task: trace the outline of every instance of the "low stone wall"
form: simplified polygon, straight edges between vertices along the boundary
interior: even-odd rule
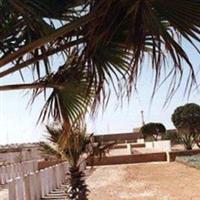
[[[64,161],[60,161],[56,160],[54,161],[39,161],[38,164],[38,170],[44,169],[49,167],[52,166],[53,166],[62,162]]]
[[[130,155],[116,156],[104,157],[100,159],[99,158],[95,158],[94,161],[94,165],[105,165],[122,164],[139,163],[149,162],[153,162],[166,161],[167,159],[166,153],[164,152],[160,152],[162,153],[152,153],[144,154]],[[89,165],[91,164],[89,163],[88,163]]]
[[[175,161],[177,156],[190,156],[200,154],[200,149],[197,149],[193,150],[188,150],[176,151],[168,153],[170,154],[170,161]]]
[[[152,162],[171,161],[171,162],[175,161],[177,156],[188,156],[193,155],[200,154],[200,150],[182,150],[184,151],[180,151],[168,152],[169,153],[163,152],[149,153],[132,155],[128,155],[114,156],[104,157],[100,159],[95,157],[93,165],[107,165],[122,164],[139,163]],[[88,161],[88,165],[90,165],[90,161]]]

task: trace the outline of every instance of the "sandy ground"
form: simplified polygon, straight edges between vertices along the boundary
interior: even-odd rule
[[[104,166],[98,167],[94,170],[92,174],[87,180],[91,191],[89,199],[92,200],[200,200],[200,171],[196,169],[189,167],[179,163],[160,163],[142,164],[122,165]]]

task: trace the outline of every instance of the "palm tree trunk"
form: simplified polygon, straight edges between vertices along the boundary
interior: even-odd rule
[[[79,168],[80,167],[76,167],[72,166],[73,167],[70,167],[69,171],[67,175],[68,175],[68,184],[66,192],[67,194],[68,200],[88,200],[88,198],[87,198],[89,190],[88,191],[87,186],[85,182],[84,176],[84,172],[80,171]]]

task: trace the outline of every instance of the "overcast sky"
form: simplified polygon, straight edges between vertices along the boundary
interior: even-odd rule
[[[163,107],[166,97],[169,82],[166,82],[155,94],[153,102],[150,101],[152,92],[153,83],[151,70],[150,70],[147,62],[146,62],[139,82],[138,83],[138,93],[133,95],[129,103],[126,101],[123,102],[123,106],[120,106],[116,99],[114,94],[111,95],[110,101],[103,115],[101,109],[100,109],[94,120],[88,117],[87,122],[88,131],[93,132],[96,134],[104,133],[108,133],[131,132],[135,128],[141,126],[141,110],[144,111],[145,122],[162,122],[168,129],[173,128],[173,124],[171,122],[171,115],[176,107],[184,104],[188,102],[194,102],[200,105],[200,94],[197,90],[193,90],[189,98],[184,97],[184,85],[187,81],[186,76],[183,77],[182,85],[176,93],[168,106]],[[45,130],[43,126],[41,125],[36,126],[36,122],[40,111],[44,102],[42,97],[38,98],[36,102],[32,106],[27,108],[28,100],[29,102],[30,95],[25,95],[26,91],[10,91],[8,92],[0,92],[0,144],[10,143],[33,142],[45,139],[44,138]],[[200,56],[186,44],[184,45],[197,72],[200,65]],[[11,83],[17,81],[20,75],[16,74],[5,79],[0,79],[0,83]],[[187,69],[184,74],[187,75]],[[197,73],[197,79],[199,76]]]

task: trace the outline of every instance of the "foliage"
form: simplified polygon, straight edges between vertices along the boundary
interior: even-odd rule
[[[189,73],[187,87],[191,89],[192,84],[195,83],[195,74],[190,59],[181,45],[181,39],[185,39],[199,51],[195,44],[199,42],[200,12],[200,0],[178,0],[174,1],[168,0],[133,0],[120,1],[118,0],[104,0],[100,1],[92,0],[87,1],[83,0],[58,1],[54,0],[49,1],[45,0],[0,0],[0,78],[18,72],[20,73],[25,83],[21,84],[14,83],[11,85],[1,85],[0,90],[25,89],[34,89],[33,97],[35,97],[49,88],[53,90],[48,97],[41,115],[42,119],[53,117],[55,120],[66,121],[62,118],[68,118],[67,126],[71,127],[88,109],[89,106],[94,113],[99,102],[106,103],[109,98],[109,92],[106,92],[106,87],[110,89],[112,84],[114,86],[117,96],[126,94],[130,95],[133,86],[135,87],[140,73],[143,67],[143,62],[148,55],[150,60],[149,64],[155,73],[155,90],[163,68],[168,67],[166,63],[170,59],[172,68],[168,69],[169,73],[167,77],[171,76],[172,80],[169,89],[168,99],[174,94],[174,89],[178,86],[177,77],[181,80],[183,71],[188,65]],[[33,73],[33,81],[28,83],[24,73],[24,68],[30,68]],[[50,62],[55,55],[60,55],[61,62]],[[63,99],[68,99],[69,103],[62,105]],[[63,114],[61,111],[60,106],[67,108]],[[83,89],[77,91],[78,86],[82,86],[83,82]],[[77,85],[70,86],[75,81]],[[85,101],[82,97],[89,98]]]
[[[65,128],[61,125],[55,125],[51,126],[47,126],[48,135],[48,139],[51,143],[51,145],[47,144],[48,143],[41,144],[44,152],[48,154],[53,155],[64,160],[67,160],[70,166],[69,171],[67,174],[68,185],[67,188],[67,195],[69,200],[73,200],[75,199],[82,200],[86,200],[89,191],[85,183],[84,177],[84,173],[80,168],[80,164],[81,166],[82,162],[86,162],[86,161],[82,159],[82,157],[86,151],[86,145],[88,145],[89,141],[89,137],[86,136],[86,130],[84,127],[78,126],[72,130],[71,129],[71,133],[67,135],[67,139],[64,144],[62,142],[61,144],[61,139],[64,129]]]
[[[154,123],[150,122],[152,123],[148,123],[142,126],[140,130],[140,131],[143,135],[145,139],[151,137],[153,137],[154,140],[157,140],[159,135],[161,136],[165,134],[166,130],[165,126],[161,123]]]
[[[92,135],[86,136],[86,127],[80,124],[73,129],[71,131],[67,136],[67,140],[65,140],[63,144],[62,137],[64,130],[65,132],[65,127],[61,125],[55,125],[55,124],[51,126],[47,126],[48,139],[52,144],[41,143],[42,151],[47,154],[55,156],[60,159],[61,158],[68,161],[70,165],[69,171],[67,174],[68,186],[66,191],[69,200],[75,200],[73,199],[82,200],[86,200],[89,191],[85,182],[84,177],[84,173],[81,168],[81,164],[86,161],[87,157],[91,160],[96,156],[101,156],[105,155],[105,151],[106,151],[114,145],[114,143],[102,146],[100,143],[96,144],[92,142]]]
[[[181,142],[179,139],[178,134],[177,136],[177,132],[174,128],[174,130],[167,130],[165,134],[163,135],[162,139],[165,140],[170,140],[172,144],[182,143]]]
[[[195,142],[198,142],[198,140],[200,133],[200,106],[196,104],[192,103],[190,103],[183,106],[181,106],[175,109],[174,113],[172,115],[172,121],[177,129],[177,133],[179,138],[184,144],[186,149],[192,149],[192,146],[193,148]]]

